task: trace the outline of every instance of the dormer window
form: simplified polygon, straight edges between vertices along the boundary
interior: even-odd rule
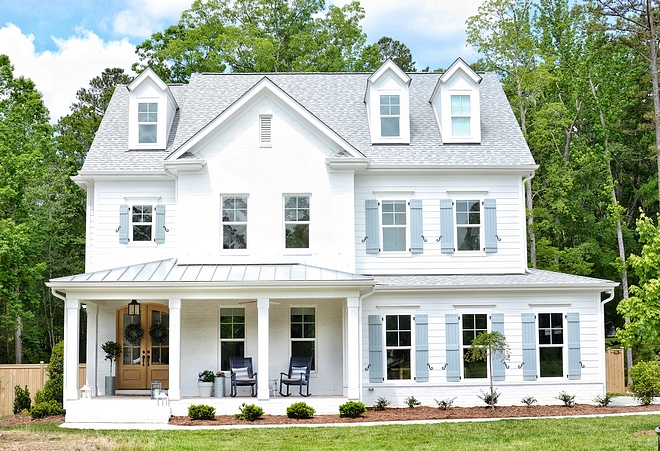
[[[157,141],[158,103],[138,103],[138,131],[139,143],[156,143]]]
[[[409,87],[411,78],[398,67],[392,60],[388,59],[377,71],[369,77],[365,98],[372,144],[410,144],[410,110]]]
[[[451,95],[451,111],[452,133],[452,137],[468,137],[471,135],[470,128],[471,112],[470,99],[470,95]]]
[[[380,95],[380,105],[381,127],[381,137],[396,137],[400,136],[400,95]]]

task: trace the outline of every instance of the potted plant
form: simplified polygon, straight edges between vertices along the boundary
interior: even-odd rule
[[[212,392],[213,388],[213,382],[215,378],[214,372],[210,370],[205,370],[198,373],[198,385],[200,397],[211,397]]]
[[[110,372],[110,376],[105,376],[105,395],[115,395],[115,377],[113,373],[113,362],[117,360],[121,356],[122,352],[122,346],[118,343],[114,341],[108,341],[101,345],[103,351],[106,353],[105,360],[109,360],[111,365]]]
[[[216,371],[213,388],[213,396],[218,398],[225,397],[225,373],[221,371]]]

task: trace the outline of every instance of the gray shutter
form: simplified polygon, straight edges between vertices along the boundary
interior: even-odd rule
[[[129,241],[129,217],[130,207],[127,205],[120,205],[120,209],[119,228],[118,232],[119,234],[119,244],[127,244]]]
[[[371,254],[380,252],[379,243],[380,239],[379,235],[378,200],[365,200],[365,205],[366,239],[366,253]]]
[[[456,314],[445,314],[446,332],[446,351],[447,367],[446,369],[448,382],[456,382],[460,381],[460,345],[459,322],[459,316]]]
[[[492,361],[493,381],[505,381],[505,368],[501,353],[495,353],[492,357]],[[504,313],[493,313],[491,316],[491,328],[493,332],[498,332],[504,336]]]
[[[383,382],[383,357],[382,334],[382,320],[380,315],[368,315],[369,327],[369,363],[370,367],[369,372],[369,382]]]
[[[440,214],[441,236],[441,253],[454,253],[454,231],[453,208],[453,203],[451,199],[440,199]]]
[[[484,199],[484,217],[485,239],[485,253],[496,253],[498,249],[497,228],[496,199]]]
[[[155,237],[154,241],[158,244],[163,244],[165,241],[165,235],[166,229],[165,231],[166,205],[158,205],[155,207],[156,213],[156,226]]]
[[[581,379],[580,334],[580,327],[579,312],[569,312],[567,316],[568,330],[568,364],[569,362],[568,377],[569,380],[577,380]]]
[[[537,373],[536,342],[536,328],[535,315],[532,313],[522,313],[522,356],[524,364],[523,369],[523,380],[537,380]]]
[[[426,382],[429,380],[428,357],[428,314],[420,314],[415,316],[415,332],[416,338],[415,342],[416,362],[416,382]]]
[[[419,253],[423,253],[423,227],[422,200],[416,199],[410,201],[410,214],[411,236],[411,247],[410,252],[414,254]]]

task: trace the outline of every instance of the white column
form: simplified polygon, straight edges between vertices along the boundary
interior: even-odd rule
[[[258,391],[257,396],[259,400],[269,400],[269,299],[257,299],[258,317],[258,378]]]
[[[169,299],[170,320],[169,331],[169,386],[168,395],[171,400],[177,400],[181,399],[181,390],[180,386],[181,380],[181,299]]]
[[[79,327],[80,323],[79,318],[79,314],[80,303],[78,299],[72,299],[67,297],[65,304],[64,359],[64,407],[66,408],[67,401],[76,400],[79,398],[78,378],[79,362]]]
[[[347,298],[347,334],[348,338],[347,343],[347,395],[349,400],[359,400],[360,396],[359,389],[360,365],[359,358],[360,353],[359,346],[359,297]]]
[[[86,303],[87,321],[87,337],[86,360],[86,384],[91,390],[92,396],[98,396],[98,338],[98,304]],[[116,368],[116,362],[114,362],[112,367]]]

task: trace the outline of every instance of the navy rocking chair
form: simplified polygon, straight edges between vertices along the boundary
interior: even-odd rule
[[[280,395],[286,397],[290,396],[289,387],[292,385],[299,387],[299,394],[304,397],[310,396],[309,390],[310,372],[312,361],[312,357],[291,357],[289,367],[288,373],[280,373],[280,384],[279,391]],[[286,385],[286,394],[283,393],[283,385]],[[306,394],[303,394],[303,386],[306,386]]]
[[[230,397],[236,397],[237,393],[237,386],[251,386],[251,397],[257,397],[257,373],[253,373],[252,358],[248,357],[246,358],[230,358],[230,372],[231,382]]]

